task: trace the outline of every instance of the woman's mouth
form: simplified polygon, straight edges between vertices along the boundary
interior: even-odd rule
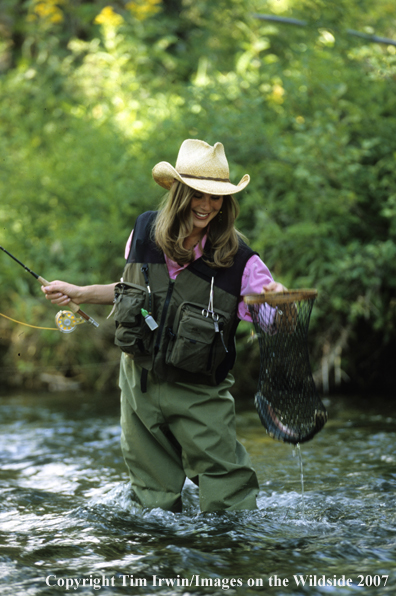
[[[203,220],[207,219],[209,217],[210,213],[201,213],[194,211],[193,212],[194,214],[198,219]]]

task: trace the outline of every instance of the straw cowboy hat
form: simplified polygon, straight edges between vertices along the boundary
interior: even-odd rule
[[[180,148],[175,168],[167,162],[160,162],[153,168],[152,173],[155,182],[169,191],[175,179],[198,191],[214,195],[227,195],[239,192],[245,188],[251,179],[246,173],[237,185],[232,184],[229,179],[229,168],[222,143],[216,143],[213,147],[203,141],[190,139],[184,141]]]

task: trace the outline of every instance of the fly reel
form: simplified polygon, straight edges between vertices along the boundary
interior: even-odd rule
[[[82,317],[76,316],[73,312],[64,310],[58,312],[55,317],[55,321],[58,328],[62,333],[70,333],[75,330],[77,325],[84,323],[86,321]]]

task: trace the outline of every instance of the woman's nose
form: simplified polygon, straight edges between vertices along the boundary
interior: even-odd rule
[[[201,207],[207,210],[210,208],[210,198],[208,195],[204,195],[202,198],[201,203]]]

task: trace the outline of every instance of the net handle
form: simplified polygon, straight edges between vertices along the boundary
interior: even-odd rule
[[[249,305],[266,303],[273,306],[280,304],[291,303],[297,301],[301,301],[316,298],[318,293],[316,289],[299,289],[295,290],[290,290],[279,292],[268,292],[257,294],[248,294],[243,297],[245,303]]]

